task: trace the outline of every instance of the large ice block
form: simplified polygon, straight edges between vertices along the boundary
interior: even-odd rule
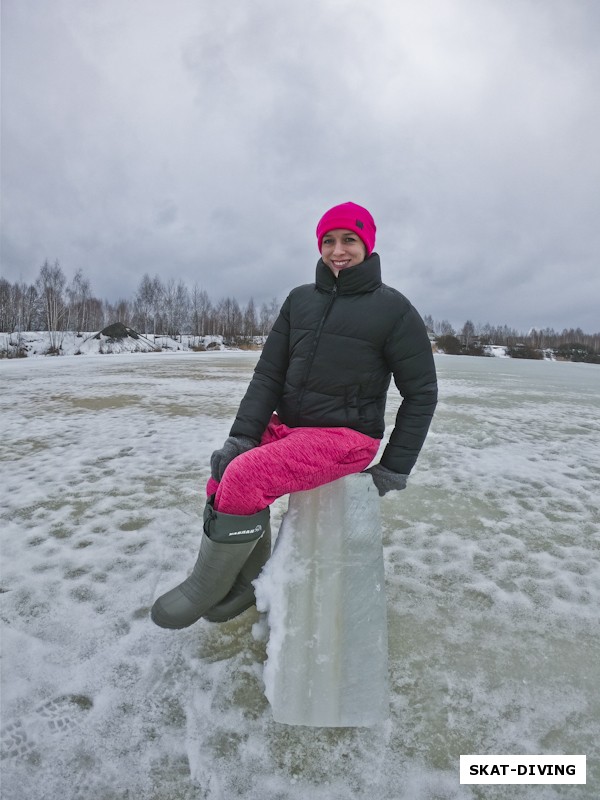
[[[389,710],[387,624],[379,497],[370,475],[355,474],[312,490],[290,495],[289,508],[282,522],[273,555],[255,584],[258,609],[267,612],[269,635],[264,673],[265,689],[275,721],[287,724],[317,726],[371,726],[387,718]]]

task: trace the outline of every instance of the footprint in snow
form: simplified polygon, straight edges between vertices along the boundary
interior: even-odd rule
[[[19,760],[35,760],[39,755],[38,746],[48,734],[53,735],[62,735],[76,728],[79,724],[83,715],[93,707],[92,699],[82,695],[65,695],[49,701],[37,707],[31,712],[20,719],[11,721],[0,730],[1,751],[3,759],[7,758]]]

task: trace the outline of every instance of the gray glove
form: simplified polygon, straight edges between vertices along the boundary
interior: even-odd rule
[[[383,496],[388,492],[394,490],[401,490],[405,488],[407,484],[408,475],[395,472],[379,463],[363,471],[371,474],[374,483],[379,493],[379,497]]]
[[[229,463],[236,457],[259,445],[257,441],[245,436],[229,436],[225,442],[222,448],[213,452],[210,459],[211,469],[211,475],[214,480],[221,481],[224,472]]]

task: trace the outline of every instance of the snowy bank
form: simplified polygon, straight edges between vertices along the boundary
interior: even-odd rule
[[[54,355],[94,355],[151,352],[200,351],[218,351],[226,349],[237,349],[224,344],[223,336],[201,336],[185,335],[175,338],[164,335],[142,334],[130,335],[120,338],[104,334],[103,332],[74,332],[70,331],[51,333],[44,331],[30,331],[26,332],[0,333],[0,358],[7,358]]]

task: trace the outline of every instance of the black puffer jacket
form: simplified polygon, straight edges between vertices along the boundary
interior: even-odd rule
[[[386,397],[392,374],[403,400],[396,417],[396,424],[380,461],[385,467],[408,475],[415,462],[425,439],[437,401],[437,381],[431,347],[423,321],[408,300],[396,290],[381,283],[380,256],[373,254],[361,264],[341,271],[337,279],[321,259],[317,264],[316,283],[297,287],[288,296],[266,342],[247,391],[242,401],[230,435],[243,435],[259,440],[275,410],[283,423],[291,427],[350,427],[375,438],[383,438]]]

